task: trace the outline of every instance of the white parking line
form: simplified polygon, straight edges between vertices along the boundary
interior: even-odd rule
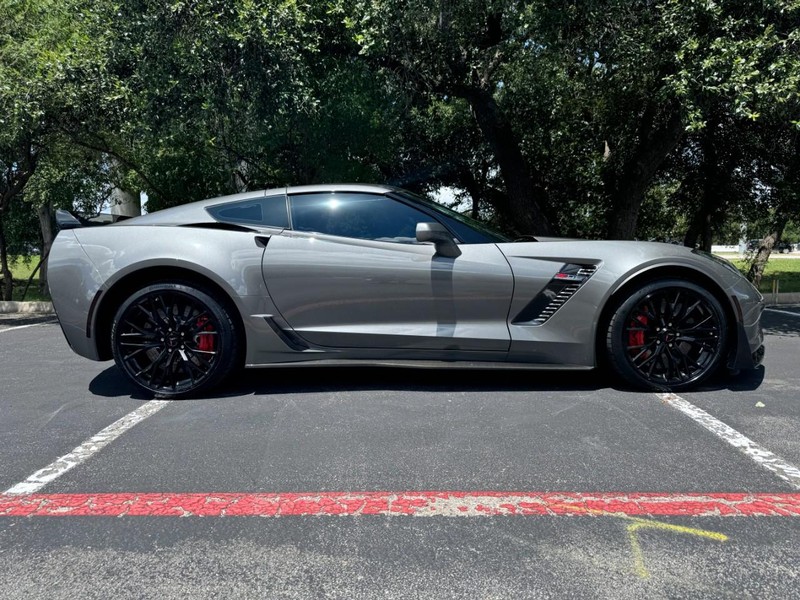
[[[800,490],[800,469],[767,450],[721,421],[677,395],[672,393],[658,393],[658,397],[686,415],[702,426],[739,450],[760,465],[769,470],[795,488]]]
[[[69,453],[57,459],[45,467],[37,471],[21,482],[16,484],[3,493],[11,495],[31,494],[36,492],[49,483],[88,459],[135,425],[156,413],[169,403],[169,401],[159,400],[153,400],[142,405],[135,410],[121,418],[82,443]]]
[[[780,310],[781,309],[766,308],[765,310],[781,314],[788,315],[800,318],[800,313],[796,313],[788,311]]]
[[[30,324],[0,329],[0,333],[26,328],[39,326],[48,324],[52,324],[50,323],[33,323],[35,324]]]

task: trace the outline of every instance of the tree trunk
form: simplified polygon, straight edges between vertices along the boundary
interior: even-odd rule
[[[18,147],[14,148],[16,152],[10,163],[3,161],[0,176],[0,275],[2,275],[2,289],[0,289],[0,296],[3,300],[8,301],[12,300],[13,284],[12,276],[8,265],[7,242],[3,226],[3,218],[12,199],[23,190],[36,168],[38,161],[40,149],[36,147],[29,138],[21,141]]]
[[[716,123],[712,118],[707,125],[702,138],[702,162],[699,169],[701,195],[698,207],[692,218],[684,240],[684,245],[691,247],[698,247],[706,251],[711,252],[714,220],[716,216],[723,211],[727,200],[725,189],[727,183],[723,168],[719,163],[719,158],[713,137],[717,127]]]
[[[612,203],[613,207],[609,225],[609,239],[618,240],[629,240],[634,239],[638,223],[638,217],[646,189],[646,185],[642,185],[644,177],[635,176],[635,180],[626,182],[623,188],[615,192],[612,197]]]
[[[118,188],[113,188],[111,196],[111,214],[115,216],[134,217],[141,215],[141,205],[140,194],[137,192],[132,192]]]
[[[482,194],[481,186],[471,171],[467,166],[463,166],[458,169],[458,181],[460,186],[469,194],[471,201],[470,216],[475,219],[479,218],[480,205]]]
[[[611,197],[612,208],[609,225],[609,238],[614,239],[633,239],[636,233],[639,213],[645,194],[653,178],[665,160],[678,144],[683,134],[683,127],[681,115],[677,105],[664,110],[654,103],[650,103],[644,110],[639,127],[636,146],[622,165],[615,167],[613,163],[614,150],[608,153],[609,165],[604,174],[604,180]]]
[[[49,202],[42,205],[37,209],[43,243],[41,250],[41,263],[39,277],[39,288],[42,295],[49,295],[48,280],[48,257],[54,240],[53,223],[53,211],[52,206]]]
[[[782,213],[778,213],[772,231],[763,239],[757,252],[750,266],[747,277],[757,289],[760,285],[764,270],[769,258],[775,243],[781,238],[784,229],[788,221],[788,217]]]
[[[511,219],[519,229],[520,233],[538,235],[554,235],[554,228],[545,214],[540,203],[545,201],[546,193],[543,187],[537,185],[531,176],[521,150],[519,141],[509,122],[503,117],[501,110],[492,94],[488,90],[471,87],[463,91],[463,96],[469,103],[481,131],[493,151],[506,187],[509,203],[509,210]]]
[[[2,275],[2,289],[0,289],[0,298],[4,301],[8,301],[12,300],[13,284],[12,275],[9,268],[7,250],[7,244],[3,227],[2,214],[0,211],[0,272]]]
[[[714,209],[710,207],[704,202],[692,219],[684,239],[684,245],[693,248],[697,247],[708,252],[711,252],[713,234],[712,219]]]
[[[714,232],[713,222],[717,207],[710,205],[706,196],[692,218],[683,240],[683,245],[692,248],[699,248],[707,252],[711,252],[711,244],[713,240]]]

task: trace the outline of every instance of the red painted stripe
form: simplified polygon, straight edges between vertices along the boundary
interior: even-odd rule
[[[611,493],[538,493],[476,492],[379,492],[337,493],[322,492],[318,493],[128,493],[0,495],[0,516],[256,516],[395,515],[430,516],[556,515],[589,516],[618,515],[647,517],[664,516],[800,516],[800,493],[769,494],[711,493],[707,494]]]

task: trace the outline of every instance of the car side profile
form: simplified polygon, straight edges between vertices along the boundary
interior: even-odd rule
[[[77,354],[93,360],[111,360],[135,385],[160,398],[178,398],[203,394],[241,366],[252,367],[360,364],[486,368],[569,369],[609,368],[633,388],[677,391],[696,386],[721,369],[755,369],[764,354],[760,318],[764,305],[762,296],[730,263],[709,254],[669,244],[623,241],[594,241],[548,238],[514,242],[475,221],[402,189],[372,185],[317,185],[250,192],[183,205],[101,227],[85,227],[67,213],[59,214],[60,231],[50,254],[49,279],[54,306],[67,341]]]

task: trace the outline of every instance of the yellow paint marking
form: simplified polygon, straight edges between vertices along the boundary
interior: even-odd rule
[[[640,519],[629,518],[636,521],[627,527],[628,537],[634,557],[634,564],[636,572],[642,579],[646,579],[650,577],[650,573],[646,568],[644,562],[644,557],[636,533],[640,529],[646,528],[666,530],[689,535],[692,535],[721,542],[725,542],[729,539],[727,535],[721,533],[682,526],[668,524],[656,521],[651,521]]]
[[[724,542],[729,539],[727,535],[717,532],[705,530],[634,517],[620,513],[595,509],[590,509],[563,503],[560,507],[566,509],[585,514],[613,517],[633,522],[627,528],[628,537],[634,557],[634,569],[641,579],[648,579],[651,576],[644,563],[644,556],[636,534],[639,529],[657,529],[700,537],[720,542]]]

